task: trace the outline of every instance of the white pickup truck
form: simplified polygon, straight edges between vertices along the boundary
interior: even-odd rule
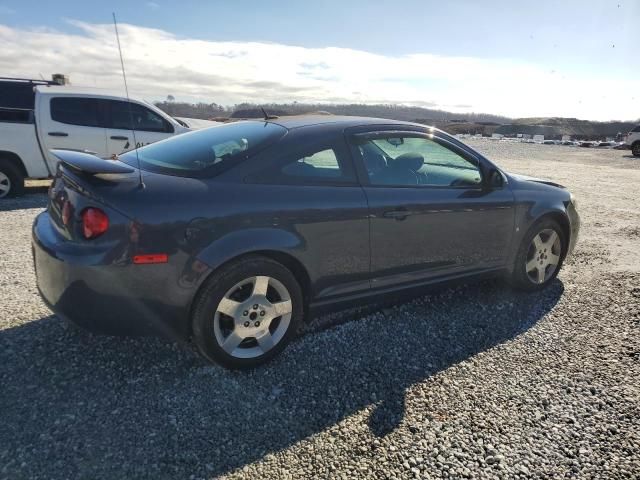
[[[640,157],[640,125],[638,125],[629,132],[624,142],[631,148],[633,156]]]
[[[57,86],[49,82],[12,80],[0,80],[0,198],[18,195],[23,192],[25,178],[41,179],[53,176],[57,161],[48,151],[55,148],[72,149],[91,152],[105,159],[131,149],[191,130],[156,107],[142,100],[103,93],[98,90],[80,89],[69,86]]]

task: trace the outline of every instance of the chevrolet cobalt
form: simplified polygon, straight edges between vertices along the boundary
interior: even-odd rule
[[[556,183],[507,173],[479,153],[444,132],[417,124],[379,119],[330,116],[300,116],[231,123],[173,137],[121,155],[114,162],[76,151],[53,150],[60,162],[49,195],[48,209],[37,217],[33,226],[33,251],[39,291],[53,312],[93,331],[111,333],[159,332],[174,339],[191,339],[203,357],[231,368],[251,368],[272,358],[283,350],[304,318],[322,309],[359,305],[378,298],[445,282],[503,276],[517,288],[534,292],[552,282],[578,239],[579,219],[572,194]]]

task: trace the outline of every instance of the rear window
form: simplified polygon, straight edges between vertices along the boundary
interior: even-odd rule
[[[640,132],[640,125],[638,126],[637,126],[630,131],[632,132]]]
[[[51,99],[50,106],[52,120],[62,123],[74,125],[94,127],[102,127],[104,123],[101,118],[99,104],[99,100],[94,98],[74,97],[55,97]]]
[[[199,177],[212,176],[247,158],[257,151],[273,143],[285,135],[287,130],[282,126],[272,123],[253,121],[243,121],[182,134],[144,147],[137,150],[141,169],[154,172],[180,176]],[[134,167],[138,167],[137,151],[133,150],[119,156],[120,160]]]

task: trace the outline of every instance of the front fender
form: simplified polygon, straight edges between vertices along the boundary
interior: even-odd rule
[[[568,234],[569,250],[565,255],[569,254],[575,244],[574,235],[577,235],[577,231],[570,220],[565,204],[561,201],[548,202],[550,203],[528,202],[521,202],[517,204],[516,213],[516,222],[514,236],[514,247],[511,251],[511,257],[508,264],[508,269],[511,270],[515,261],[515,257],[526,234],[534,224],[544,217],[550,216],[560,221]]]

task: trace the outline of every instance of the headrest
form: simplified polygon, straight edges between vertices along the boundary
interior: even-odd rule
[[[421,154],[415,153],[406,153],[397,157],[392,163],[393,168],[397,168],[408,169],[413,171],[417,171],[421,168],[424,163],[424,158]]]
[[[385,158],[382,154],[376,153],[365,152],[363,156],[364,160],[367,170],[372,171],[378,171],[385,168],[387,165]]]

